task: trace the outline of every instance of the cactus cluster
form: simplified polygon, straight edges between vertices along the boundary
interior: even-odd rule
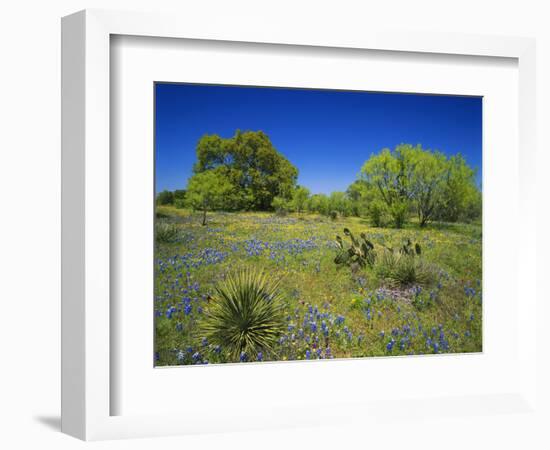
[[[346,248],[341,237],[337,235],[336,238],[336,243],[340,251],[334,260],[336,264],[349,266],[353,269],[362,268],[369,266],[370,268],[374,265],[376,258],[376,252],[373,243],[367,239],[365,233],[360,233],[360,239],[357,239],[347,227],[343,229],[345,236],[349,237],[351,242],[350,246]]]
[[[408,256],[421,256],[422,251],[419,243],[413,244],[408,237],[403,244],[398,250],[401,255]],[[392,247],[386,247],[392,254],[396,250]]]

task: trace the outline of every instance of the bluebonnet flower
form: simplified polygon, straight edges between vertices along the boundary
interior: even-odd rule
[[[313,333],[316,333],[317,329],[317,325],[316,322],[311,321],[309,325],[310,325],[310,328]]]
[[[392,338],[387,344],[386,347],[387,351],[392,352],[395,342],[396,341]]]
[[[243,351],[242,353],[241,351],[240,357],[240,361],[242,362],[246,362],[248,358],[246,353]]]
[[[203,337],[201,341],[202,346],[204,347],[208,345],[208,341],[206,337]]]
[[[166,318],[171,319],[175,311],[176,313],[176,309],[171,306],[169,306],[165,313],[166,317]]]
[[[263,354],[260,350],[260,352],[258,352],[257,357],[257,361],[263,361]]]
[[[345,316],[339,315],[338,315],[335,320],[335,324],[339,325],[343,323],[344,323],[345,318],[343,317]]]
[[[199,361],[201,358],[201,356],[199,352],[195,352],[192,356],[193,360],[195,361]]]
[[[385,337],[385,333],[383,329],[379,334],[381,338],[384,338]]]
[[[311,353],[309,349],[307,351],[306,349],[305,355],[306,359],[308,359],[309,360],[311,356]]]
[[[366,317],[369,322],[372,318],[370,308],[367,308],[366,313]]]
[[[189,315],[192,311],[192,305],[189,303],[187,303],[184,307],[184,313],[185,315]]]

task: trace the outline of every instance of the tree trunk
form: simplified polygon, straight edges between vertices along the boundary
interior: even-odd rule
[[[205,208],[203,211],[202,227],[203,226],[207,225],[206,224],[206,214],[207,212]]]

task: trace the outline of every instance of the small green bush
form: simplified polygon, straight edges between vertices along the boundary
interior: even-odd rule
[[[390,214],[392,218],[395,228],[402,228],[406,222],[408,214],[408,204],[405,202],[395,202],[389,209]]]
[[[387,213],[385,204],[378,200],[374,200],[368,205],[367,209],[367,213],[369,220],[370,218],[371,224],[375,227],[380,227],[384,226],[385,222],[385,217]]]
[[[181,198],[176,198],[174,201],[174,206],[179,209],[183,209],[187,207],[185,199]]]
[[[279,288],[279,283],[271,280],[265,273],[246,268],[230,275],[217,286],[209,307],[205,311],[205,317],[202,328],[209,342],[221,346],[232,360],[243,359],[243,354],[250,358],[254,358],[260,351],[273,354],[275,346],[285,327],[284,306]]]

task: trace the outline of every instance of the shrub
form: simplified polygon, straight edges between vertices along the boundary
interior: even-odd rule
[[[371,224],[375,227],[382,227],[385,222],[386,208],[385,204],[378,200],[375,200],[371,202],[367,208],[367,213],[369,220],[370,218]]]
[[[157,194],[157,198],[156,200],[158,205],[169,205],[174,203],[174,193],[170,191],[165,190]]]
[[[272,204],[272,208],[274,209],[277,216],[283,217],[287,215],[289,210],[289,201],[282,197],[277,196],[273,199]]]
[[[394,203],[389,209],[390,214],[393,220],[393,223],[396,228],[402,228],[405,223],[407,219],[408,211],[408,203],[400,201]]]
[[[260,352],[273,354],[276,343],[285,326],[285,320],[283,310],[283,303],[279,289],[279,282],[273,282],[265,273],[248,269],[231,274],[217,286],[209,307],[205,310],[205,317],[202,328],[209,342],[220,346],[226,350],[232,360],[242,360],[242,354],[250,356],[255,355]]]
[[[338,217],[338,212],[333,210],[331,212],[330,210],[329,216],[332,220],[336,220]]]
[[[174,206],[179,209],[183,209],[187,207],[185,199],[180,198],[176,198],[174,201]]]

